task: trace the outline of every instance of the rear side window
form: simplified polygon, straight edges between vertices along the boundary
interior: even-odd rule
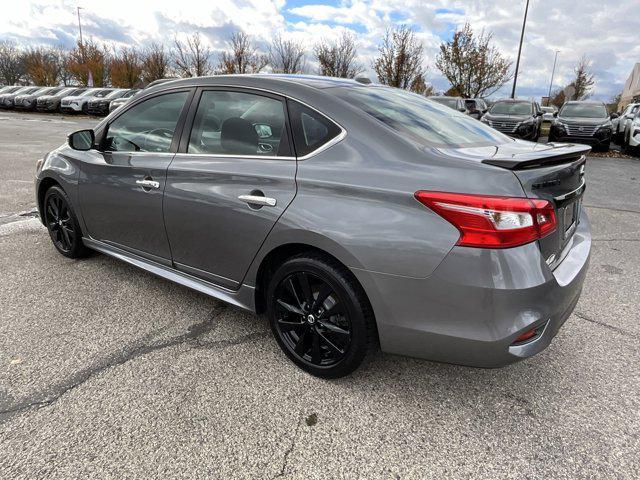
[[[132,152],[169,152],[175,129],[185,102],[188,96],[188,92],[178,92],[157,96],[142,102],[123,113],[110,124],[104,141],[105,151]]]
[[[290,119],[292,127],[294,143],[297,156],[302,157],[316,150],[339,135],[341,131],[340,127],[326,117],[315,111],[297,102],[289,100],[288,102]]]
[[[284,103],[280,100],[270,97],[246,92],[211,90],[202,93],[191,131],[187,152],[192,153],[237,156],[286,156],[290,154],[285,125]]]

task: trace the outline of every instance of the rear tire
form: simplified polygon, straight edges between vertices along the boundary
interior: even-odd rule
[[[313,252],[297,255],[284,262],[271,277],[267,291],[267,314],[273,334],[284,353],[299,367],[312,375],[323,378],[338,378],[348,375],[360,366],[367,356],[377,349],[377,335],[373,313],[366,295],[351,272],[345,267],[329,257]]]
[[[72,207],[68,197],[62,188],[58,186],[52,186],[46,191],[43,203],[42,217],[47,228],[51,239],[58,252],[69,258],[81,258],[87,255],[89,251],[82,242],[82,232],[76,215]]]

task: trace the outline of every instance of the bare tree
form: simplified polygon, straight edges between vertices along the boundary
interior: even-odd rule
[[[211,49],[202,43],[202,38],[199,33],[195,33],[183,42],[177,38],[174,41],[174,59],[175,67],[179,74],[184,77],[197,77],[210,75],[212,71],[210,60],[212,53]]]
[[[268,63],[268,58],[265,54],[260,54],[248,35],[243,32],[237,32],[232,35],[230,41],[232,50],[223,52],[220,57],[218,67],[218,73],[223,74],[247,74],[260,72]]]
[[[145,85],[159,79],[167,77],[170,66],[170,58],[163,45],[155,42],[147,46],[142,53],[142,80]]]
[[[429,84],[427,84],[422,74],[419,74],[414,78],[409,87],[409,90],[415,93],[426,96],[433,95],[435,92],[434,88]]]
[[[59,83],[61,68],[61,59],[58,50],[50,47],[41,47],[30,47],[24,54],[24,64],[26,76],[30,82],[35,85],[50,86],[54,86]]]
[[[7,40],[0,42],[0,78],[5,85],[12,85],[21,82],[25,76],[25,71],[24,56],[13,42]]]
[[[269,47],[268,54],[269,62],[274,72],[280,73],[291,74],[303,73],[306,68],[305,59],[305,50],[303,45],[292,40],[284,40],[279,34],[273,40]]]
[[[364,70],[362,66],[356,62],[357,54],[354,35],[344,30],[338,42],[334,43],[327,43],[323,41],[315,45],[314,50],[314,54],[319,64],[319,74],[326,76],[346,78],[353,78]]]
[[[423,47],[421,43],[415,36],[413,30],[406,26],[399,26],[392,30],[387,30],[382,43],[378,48],[379,54],[372,64],[380,83],[399,88],[408,89],[417,77],[423,76],[425,70],[422,66],[423,56]]]
[[[109,55],[105,48],[104,48],[90,39],[85,39],[82,44],[78,42],[77,46],[69,53],[67,68],[70,74],[76,82],[82,85],[88,85],[90,76],[92,77],[94,86],[100,87],[108,85],[108,71]]]
[[[583,55],[574,69],[575,77],[573,81],[568,85],[573,88],[573,93],[570,98],[570,100],[583,100],[589,97],[595,83],[594,75],[588,71],[589,65],[589,60]]]
[[[120,88],[131,88],[139,86],[141,82],[142,72],[142,63],[141,54],[133,47],[125,47],[118,50],[114,50],[112,57],[109,64],[109,72],[112,86]]]
[[[550,103],[560,109],[565,102],[566,100],[565,92],[564,94],[564,89],[560,88],[553,91],[550,99]]]
[[[437,67],[451,84],[452,88],[465,98],[483,97],[491,95],[511,79],[511,62],[503,57],[496,47],[492,45],[492,34],[482,32],[479,37],[474,34],[469,24],[465,24],[463,28],[455,32],[451,41],[442,43],[435,62]]]

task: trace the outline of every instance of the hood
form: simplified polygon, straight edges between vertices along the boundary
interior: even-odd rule
[[[590,147],[578,144],[556,143],[543,144],[519,140],[515,140],[503,144],[479,147],[445,148],[437,149],[442,153],[448,156],[462,158],[509,169],[523,169],[552,164],[564,163],[578,159],[581,155],[585,155],[590,151]]]
[[[608,117],[587,118],[585,117],[572,117],[558,116],[557,118],[560,122],[570,124],[577,124],[585,126],[591,126],[600,125],[610,120]]]

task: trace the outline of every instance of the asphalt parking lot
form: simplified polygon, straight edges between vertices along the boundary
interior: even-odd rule
[[[0,112],[0,466],[0,478],[346,478],[513,479],[640,478],[640,220],[640,159],[591,158],[588,163],[586,202],[594,237],[590,271],[579,306],[547,350],[532,359],[500,370],[480,370],[381,354],[355,375],[336,381],[322,381],[299,371],[278,349],[265,321],[99,254],[77,262],[57,254],[40,222],[32,216],[35,160],[65,140],[65,134],[97,122],[81,117]]]

